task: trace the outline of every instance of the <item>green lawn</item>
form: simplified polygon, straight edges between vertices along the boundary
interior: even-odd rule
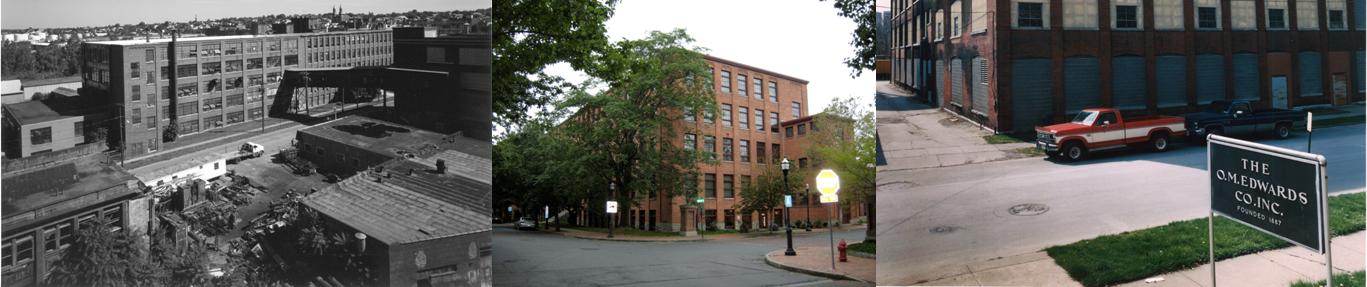
[[[855,251],[867,253],[872,254],[876,254],[876,242],[861,242],[848,245],[847,248],[850,251]]]
[[[1046,248],[1047,253],[1075,280],[1087,286],[1101,286],[1125,283],[1164,273],[1179,271],[1208,263],[1207,218],[1174,222],[1158,227],[1098,237],[1065,245]],[[1215,220],[1216,258],[1223,259],[1273,249],[1288,247],[1292,244],[1230,220],[1220,217]],[[1364,230],[1364,193],[1355,193],[1341,196],[1331,196],[1329,200],[1331,233],[1336,236]]]
[[[994,135],[989,135],[983,137],[986,142],[990,144],[1002,144],[1017,143],[1026,142],[1026,141],[1012,135],[1004,134],[996,134]]]
[[[1367,274],[1363,270],[1351,273],[1336,273],[1334,276],[1334,286],[1367,286]],[[1326,282],[1323,280],[1313,283],[1302,281],[1298,281],[1290,285],[1293,287],[1311,287],[1324,286]]]

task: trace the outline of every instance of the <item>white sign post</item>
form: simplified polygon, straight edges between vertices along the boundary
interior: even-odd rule
[[[606,206],[606,212],[610,214],[613,214],[618,213],[618,209],[617,202],[615,201],[607,201]]]
[[[817,189],[821,192],[820,203],[838,203],[839,177],[832,169],[822,169],[815,178]],[[833,233],[833,224],[828,224],[827,228],[830,235],[831,255],[831,262],[832,270],[835,270],[835,261]],[[828,213],[828,223],[832,214]]]
[[[783,206],[790,208],[792,207],[792,196],[790,195],[784,195],[784,199],[785,205]]]

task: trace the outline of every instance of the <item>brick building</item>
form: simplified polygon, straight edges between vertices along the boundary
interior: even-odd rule
[[[318,165],[319,171],[348,175],[371,168],[392,160],[406,158],[425,158],[439,154],[445,150],[453,150],[470,154],[488,154],[492,151],[487,148],[488,142],[457,135],[447,135],[363,116],[352,115],[296,131],[296,146],[299,156]]]
[[[140,39],[83,43],[82,50],[82,96],[103,99],[114,113],[110,131],[110,139],[116,141],[127,159],[156,152],[163,144],[163,128],[174,124],[180,136],[204,132],[263,118],[279,86],[285,69],[390,65],[392,61],[393,40],[389,30],[375,30],[328,33],[224,36],[171,39]],[[308,93],[308,97],[316,98],[304,102],[319,106],[328,104],[337,93]]]
[[[1194,111],[1213,100],[1232,99],[1256,100],[1263,106],[1286,108],[1349,103],[1363,100],[1364,34],[1363,0],[1097,0],[1022,0],[1000,1],[976,0],[892,0],[893,82],[911,89],[933,104],[1000,132],[1030,132],[1038,124],[1060,121],[1086,107],[1114,107],[1136,114],[1179,114]]]
[[[421,127],[444,133],[459,131],[475,139],[490,140],[492,136],[492,115],[486,111],[492,111],[491,85],[492,59],[492,39],[490,34],[450,35],[439,35],[431,28],[394,28],[394,67],[399,68],[446,72],[446,81],[449,91],[445,93],[411,93],[406,97],[396,97],[395,104],[398,113],[408,121]]]
[[[782,215],[781,207],[768,214],[738,214],[742,188],[786,157],[794,164],[789,181],[797,187],[803,180],[797,160],[807,157],[803,148],[793,148],[802,138],[785,136],[783,132],[788,129],[808,125],[811,118],[807,113],[807,81],[760,68],[708,55],[705,59],[711,67],[720,114],[687,115],[675,124],[675,130],[683,134],[675,138],[675,145],[715,153],[718,164],[700,164],[698,168],[701,175],[699,188],[705,200],[701,211],[704,224],[722,229],[737,229],[742,222],[751,222],[754,227],[763,226]],[[663,198],[646,196],[641,198],[625,212],[632,226],[642,229],[686,232],[694,230],[696,205],[685,206],[684,197]],[[813,218],[826,218],[824,209],[812,208]],[[794,209],[794,220],[799,213]]]

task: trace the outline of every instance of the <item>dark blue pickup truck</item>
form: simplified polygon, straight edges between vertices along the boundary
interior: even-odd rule
[[[1222,100],[1211,102],[1205,111],[1185,115],[1185,123],[1187,129],[1195,139],[1204,139],[1207,134],[1216,134],[1230,136],[1253,136],[1270,133],[1280,139],[1289,137],[1293,129],[1301,129],[1305,126],[1306,111],[1269,108],[1265,109],[1256,109],[1254,103],[1249,101],[1229,101]]]

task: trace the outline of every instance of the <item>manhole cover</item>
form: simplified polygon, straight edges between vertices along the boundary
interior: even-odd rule
[[[930,229],[929,231],[934,234],[940,234],[949,233],[954,231],[958,229],[957,227],[949,226],[938,226]]]
[[[1031,203],[1027,204],[1021,204],[1013,206],[1008,209],[1009,214],[1020,216],[1032,216],[1041,214],[1045,213],[1049,210],[1049,206],[1042,204]]]

